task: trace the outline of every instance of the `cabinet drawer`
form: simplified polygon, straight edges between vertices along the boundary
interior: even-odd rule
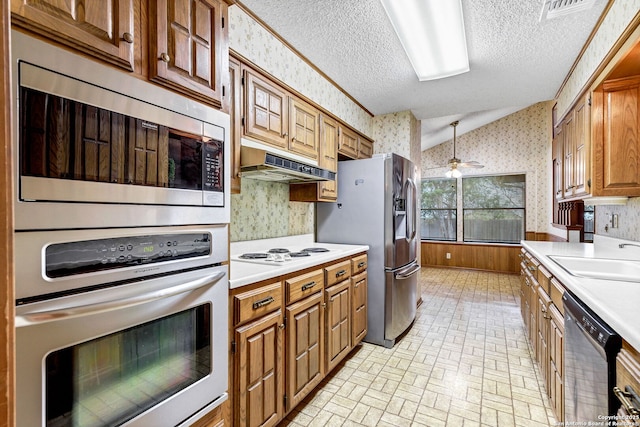
[[[281,307],[282,305],[282,299],[281,282],[277,282],[263,287],[234,296],[234,323],[237,325],[266,314]]]
[[[324,275],[322,270],[317,270],[312,272],[286,280],[285,282],[286,304],[290,304],[315,293],[322,290],[324,285]]]
[[[352,274],[354,275],[362,272],[366,270],[367,268],[367,254],[362,254],[364,255],[357,256],[353,258],[352,257],[351,264]]]
[[[554,304],[558,309],[560,313],[564,316],[564,306],[563,302],[562,297],[564,293],[564,289],[563,285],[554,278],[550,279],[550,290],[549,294]]]
[[[326,276],[326,287],[328,287],[347,279],[351,276],[351,260],[347,260],[333,265],[325,268]]]

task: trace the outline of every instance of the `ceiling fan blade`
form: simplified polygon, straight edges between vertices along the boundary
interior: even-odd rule
[[[446,168],[449,166],[445,165],[440,165],[442,166],[434,166],[425,168],[424,170],[428,170],[439,169]]]
[[[481,164],[480,164],[476,161],[471,161],[467,162],[463,162],[458,164],[458,167],[467,168],[482,168],[485,166]]]

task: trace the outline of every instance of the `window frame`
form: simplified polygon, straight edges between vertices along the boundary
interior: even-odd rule
[[[434,177],[427,177],[420,180],[420,239],[426,241],[456,242],[458,238],[457,234],[458,232],[458,208],[459,210],[458,201],[458,181],[456,178]],[[447,181],[451,182],[453,190],[453,208],[422,208],[423,202],[423,186],[425,181]],[[452,213],[454,219],[449,223],[453,224],[452,238],[448,239],[440,237],[427,237],[423,234],[422,219],[423,221],[425,211],[429,211],[444,212],[448,211]]]
[[[462,241],[466,243],[504,244],[509,245],[518,245],[522,239],[526,239],[526,218],[527,178],[526,173],[504,173],[500,174],[463,176],[460,183],[462,196],[460,209],[462,214],[461,216],[462,224]],[[470,179],[481,179],[501,177],[507,176],[514,177],[523,176],[522,200],[523,207],[497,207],[469,208],[465,207],[465,188],[464,181]],[[465,213],[472,211],[522,211],[521,238],[517,241],[507,241],[497,238],[488,240],[472,239],[467,236],[468,227],[465,227],[466,220]]]

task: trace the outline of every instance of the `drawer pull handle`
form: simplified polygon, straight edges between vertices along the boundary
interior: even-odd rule
[[[337,272],[336,271],[335,277],[340,277],[346,274],[346,270],[341,270]]]
[[[366,262],[363,261],[363,262],[358,263],[358,268],[362,268],[362,267],[366,266]]]
[[[306,284],[305,284],[301,287],[301,291],[303,291],[303,292],[315,286],[317,282],[313,281]]]
[[[630,386],[625,387],[625,392],[618,387],[616,385],[613,389],[614,393],[618,399],[622,404],[629,415],[633,415],[635,416],[640,415],[640,411],[636,408],[634,406],[630,399],[637,398],[637,396],[633,390]]]
[[[532,272],[536,271],[536,267],[534,266],[529,266],[528,269]]]
[[[253,309],[255,310],[259,308],[263,307],[270,304],[270,303],[274,302],[274,298],[271,296],[268,297],[263,299],[255,302],[253,304]]]

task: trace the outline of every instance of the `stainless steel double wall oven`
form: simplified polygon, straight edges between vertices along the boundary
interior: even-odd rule
[[[15,219],[17,426],[113,426],[188,425],[226,400],[228,387],[227,335],[228,316],[229,130],[228,115],[132,76],[14,31],[12,37],[14,92],[12,109],[15,113],[14,160],[16,166]]]

